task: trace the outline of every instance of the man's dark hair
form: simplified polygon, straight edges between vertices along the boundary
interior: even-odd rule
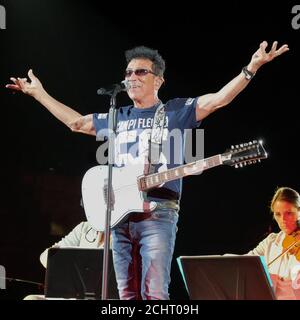
[[[147,59],[153,62],[153,71],[156,75],[163,76],[165,69],[165,62],[161,55],[157,52],[159,51],[143,46],[138,46],[125,52],[125,55],[127,63],[134,59]]]

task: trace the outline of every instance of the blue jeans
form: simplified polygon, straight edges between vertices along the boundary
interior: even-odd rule
[[[129,219],[112,230],[112,244],[114,264],[120,299],[139,299],[150,300],[154,299],[165,300],[169,299],[168,289],[170,281],[170,271],[175,242],[178,217],[177,211],[173,209],[158,209],[144,217],[140,221],[129,216]],[[145,214],[134,213],[133,217],[138,217]]]

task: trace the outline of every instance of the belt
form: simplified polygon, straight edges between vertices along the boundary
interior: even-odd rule
[[[155,210],[166,209],[171,209],[179,211],[179,201],[175,200],[169,200],[167,201],[157,202],[157,206]],[[151,217],[152,212],[145,212],[137,213],[139,212],[134,212],[130,214],[127,221],[138,222],[146,219],[150,217]]]
[[[157,206],[156,209],[170,209],[179,210],[179,201],[175,200],[169,200],[167,201],[157,202]]]

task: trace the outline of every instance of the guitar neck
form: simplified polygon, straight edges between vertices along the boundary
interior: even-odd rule
[[[166,182],[182,178],[190,175],[199,174],[205,170],[218,166],[223,164],[221,154],[219,154],[214,156],[183,165],[164,171],[144,176],[140,177],[138,180],[139,190],[144,191],[151,188],[156,187]]]

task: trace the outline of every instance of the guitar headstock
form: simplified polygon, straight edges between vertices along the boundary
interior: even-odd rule
[[[254,140],[247,143],[240,144],[236,145],[232,145],[230,150],[228,150],[224,153],[221,156],[223,164],[233,166],[236,168],[243,167],[247,165],[253,164],[260,161],[262,159],[266,159],[268,156],[266,150],[264,149],[262,140]]]

